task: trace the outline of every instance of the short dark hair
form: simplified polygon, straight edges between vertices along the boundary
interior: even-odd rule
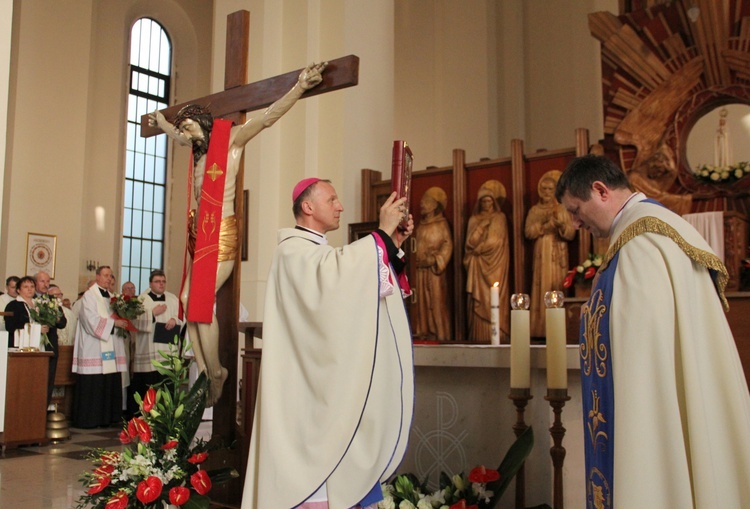
[[[25,277],[21,277],[17,283],[17,290],[20,290],[21,285],[25,282],[28,281],[33,282],[31,283],[35,286],[33,287],[36,288],[36,283],[35,279],[31,276],[23,276]]]
[[[101,275],[101,271],[104,269],[110,269],[111,271],[111,267],[107,265],[102,265],[96,268],[96,275]]]
[[[604,156],[590,154],[573,159],[562,173],[557,183],[555,194],[556,199],[560,202],[567,191],[574,198],[586,201],[591,197],[591,187],[595,181],[600,181],[611,189],[632,189],[629,180],[621,168],[608,158]]]
[[[321,179],[308,186],[297,198],[294,202],[292,210],[295,218],[302,216],[302,212],[301,205],[303,201],[307,200],[318,183],[322,182],[331,183],[331,181],[326,179]]]
[[[20,279],[18,276],[9,276],[6,280],[6,285],[8,285],[12,282],[14,281],[17,285]]]
[[[149,283],[151,283],[156,276],[161,276],[165,278],[166,279],[165,271],[158,269],[151,271],[149,278]]]

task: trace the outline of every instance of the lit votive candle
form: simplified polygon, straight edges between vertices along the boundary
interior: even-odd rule
[[[525,389],[530,388],[530,329],[529,306],[530,300],[528,294],[513,294],[511,298],[511,343],[510,384],[511,388],[516,388]]]
[[[563,293],[559,291],[549,291],[545,295],[546,316],[546,349],[547,371],[547,389],[567,389],[566,342],[565,311],[563,307],[564,300]]]

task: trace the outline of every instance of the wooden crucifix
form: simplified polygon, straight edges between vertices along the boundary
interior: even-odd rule
[[[238,11],[228,15],[227,28],[225,68],[225,90],[160,110],[166,119],[173,119],[178,111],[189,103],[210,108],[213,117],[231,120],[237,125],[243,125],[246,120],[246,113],[267,107],[279,99],[297,83],[301,70],[294,71],[258,82],[247,84],[247,67],[249,36],[249,11]],[[235,440],[236,405],[238,334],[238,320],[240,285],[240,249],[238,249],[231,274],[216,295],[217,316],[219,327],[219,348],[221,364],[229,371],[221,397],[214,406],[213,427],[213,438],[229,443]],[[302,98],[357,85],[359,62],[358,56],[351,55],[328,62],[319,84],[304,92]],[[237,220],[238,247],[243,245],[244,218],[244,204],[242,199],[243,173],[240,169],[237,173],[235,187],[235,216]],[[141,136],[148,137],[162,133],[161,128],[149,124],[149,114],[141,117]],[[206,175],[211,175],[210,169],[206,167]]]

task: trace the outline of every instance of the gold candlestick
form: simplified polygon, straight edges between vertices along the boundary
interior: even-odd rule
[[[524,420],[525,408],[529,400],[533,398],[530,392],[530,388],[510,388],[509,399],[512,399],[516,408],[517,416],[516,422],[512,428],[517,439],[528,427]],[[523,464],[519,469],[516,475],[516,481],[515,504],[516,509],[525,509],[525,467]]]
[[[562,445],[562,441],[566,431],[562,424],[561,417],[562,409],[567,401],[571,399],[568,395],[567,389],[548,389],[546,399],[550,404],[554,413],[554,420],[553,424],[549,429],[553,441],[553,445],[550,449],[550,453],[554,469],[553,486],[553,509],[564,509],[563,494],[563,471],[562,471],[566,450]]]

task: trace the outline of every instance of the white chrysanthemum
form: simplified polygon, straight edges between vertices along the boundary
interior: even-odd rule
[[[427,495],[426,497],[420,499],[417,504],[417,509],[433,509],[433,505]]]
[[[379,502],[378,503],[377,507],[379,508],[377,509],[396,509],[396,507],[394,499],[390,496],[385,496],[385,498]]]
[[[416,509],[416,508],[413,503],[407,500],[402,500],[399,505],[399,509]]]
[[[725,170],[721,172],[721,176],[722,180],[725,180],[729,178],[729,171]]]
[[[710,175],[710,179],[713,181],[717,181],[720,179],[720,175],[717,173],[711,173]]]
[[[739,179],[740,177],[741,179],[744,175],[744,174],[743,170],[738,168],[739,169],[734,170],[734,176]]]
[[[586,268],[590,267],[592,265],[592,261],[589,259],[588,259],[583,262],[583,267]]]

